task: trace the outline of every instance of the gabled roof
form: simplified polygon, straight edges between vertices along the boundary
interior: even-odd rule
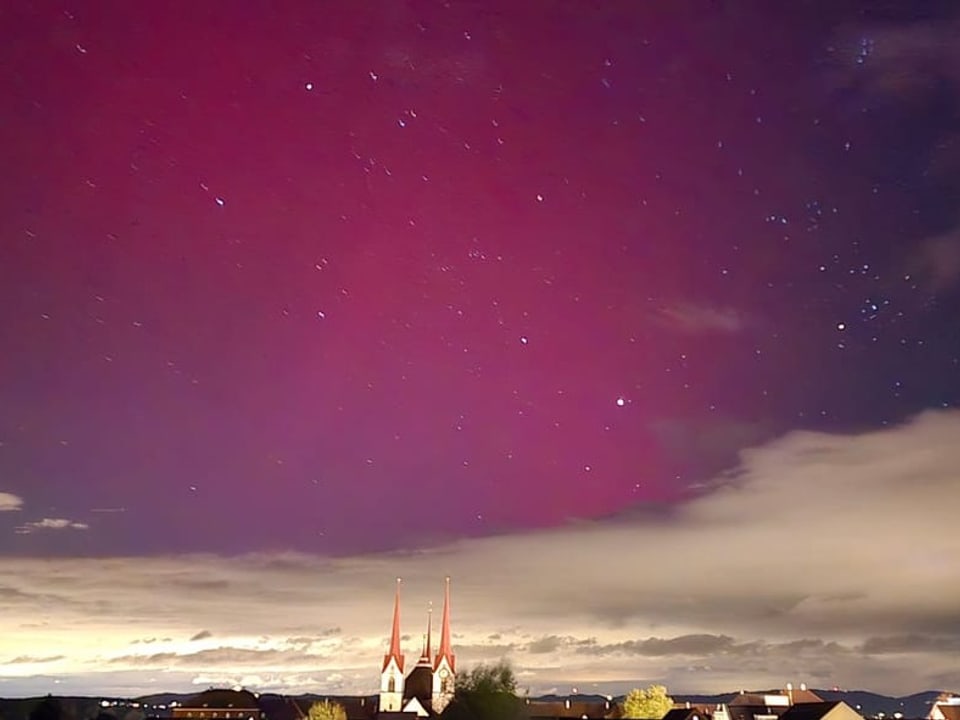
[[[767,705],[771,707],[795,704],[824,702],[823,698],[805,687],[786,690],[777,690],[766,692],[740,692],[729,701],[730,706],[748,705],[753,706]],[[771,702],[772,698],[776,702]]]
[[[800,688],[790,691],[790,695],[794,704],[811,703],[820,703],[825,700],[814,692],[806,688]]]
[[[603,718],[610,717],[616,710],[615,704],[601,701],[578,701],[574,700],[562,701],[540,701],[532,700],[527,702],[526,707],[527,716],[532,719],[541,718],[581,718],[585,716],[589,718]]]
[[[790,708],[787,706],[768,706],[764,704],[733,704],[732,702],[728,705],[728,709],[731,720],[753,720],[755,716],[773,716],[782,717]]]
[[[421,717],[431,717],[435,716],[431,709],[426,705],[417,697],[412,697],[403,704],[403,711],[407,713],[415,713],[416,716]]]
[[[960,705],[950,704],[938,704],[938,708],[946,720],[960,720]]]
[[[669,710],[662,720],[708,720],[712,715],[712,710],[708,710],[702,707],[693,706],[688,708],[673,708]]]
[[[803,703],[792,706],[787,712],[782,715],[780,720],[820,720],[830,712],[839,706],[844,705],[843,701],[829,701],[831,702]]]

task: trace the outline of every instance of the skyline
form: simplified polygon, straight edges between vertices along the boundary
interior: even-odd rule
[[[372,692],[388,633],[394,577],[405,578],[404,632],[419,637],[418,612],[447,575],[453,578],[453,640],[461,668],[507,656],[530,689],[621,688],[661,681],[677,694],[804,683],[897,692],[960,690],[959,538],[951,531],[960,490],[960,203],[960,8],[946,0],[913,6],[852,0],[794,3],[489,2],[408,0],[369,5],[255,0],[226,14],[210,3],[37,2],[0,7],[0,89],[8,100],[0,130],[0,542],[0,696],[74,688],[166,690],[222,684],[321,692]]]

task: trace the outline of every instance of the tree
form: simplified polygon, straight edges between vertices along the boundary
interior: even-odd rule
[[[48,694],[38,705],[33,708],[29,715],[29,720],[60,720],[63,716],[63,710],[59,700]]]
[[[338,703],[327,700],[320,702],[316,702],[309,708],[308,715],[308,720],[347,720],[347,715],[344,707]]]
[[[525,717],[525,703],[516,695],[517,687],[515,675],[509,664],[503,660],[492,666],[480,665],[457,677],[455,686],[454,697],[444,710],[441,716],[444,720],[516,720]]]
[[[624,705],[623,718],[635,718],[649,720],[661,720],[673,706],[673,700],[667,694],[666,688],[661,685],[651,685],[645,689],[633,689],[625,696]]]

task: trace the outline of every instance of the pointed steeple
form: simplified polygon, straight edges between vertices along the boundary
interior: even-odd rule
[[[432,604],[431,602],[428,612],[428,621],[427,630],[423,637],[422,651],[417,665],[423,665],[430,667],[432,662],[431,657],[431,637],[432,615]]]
[[[441,624],[441,636],[439,649],[434,663],[435,668],[439,668],[442,660],[446,659],[451,672],[455,672],[455,657],[452,651],[450,625],[450,579],[448,575],[445,580],[445,586],[444,601]]]
[[[400,671],[403,671],[404,660],[400,646],[400,593],[401,577],[397,579],[390,646],[388,654],[384,656],[383,671],[387,669],[391,659],[395,660]]]
[[[432,654],[431,646],[432,620],[432,615],[433,605],[431,600],[428,607],[428,623],[426,639],[425,657],[430,658]]]

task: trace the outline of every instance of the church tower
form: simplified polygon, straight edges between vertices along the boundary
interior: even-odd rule
[[[450,578],[446,577],[445,584],[444,602],[441,623],[441,635],[439,648],[433,664],[432,693],[432,710],[436,713],[441,713],[446,706],[453,698],[455,685],[455,657],[452,651],[450,624]]]
[[[381,674],[381,683],[379,699],[379,712],[400,712],[404,693],[404,657],[401,652],[400,645],[400,589],[401,579],[397,578],[391,637],[389,651],[384,657]]]

